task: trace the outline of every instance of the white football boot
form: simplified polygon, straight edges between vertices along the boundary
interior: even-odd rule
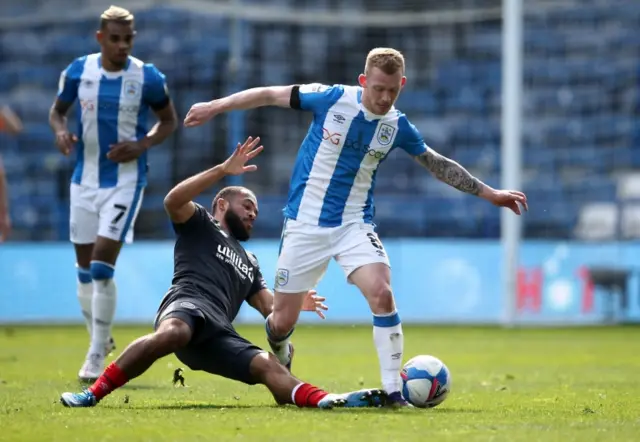
[[[92,383],[97,380],[104,370],[104,363],[105,357],[98,353],[88,355],[78,374],[78,377],[81,382],[88,383]]]

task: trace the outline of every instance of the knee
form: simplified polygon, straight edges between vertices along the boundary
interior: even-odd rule
[[[90,275],[93,280],[108,280],[113,278],[115,272],[115,268],[113,265],[100,261],[91,261],[90,268]]]
[[[392,290],[390,284],[386,281],[381,281],[374,283],[366,297],[370,305],[371,309],[374,314],[381,314],[392,313],[396,309]]]
[[[162,322],[154,337],[161,345],[172,352],[184,347],[189,343],[192,335],[192,331],[188,324],[180,320],[173,318],[169,318]]]

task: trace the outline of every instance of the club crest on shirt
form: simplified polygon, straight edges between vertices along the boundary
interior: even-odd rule
[[[124,93],[126,97],[131,98],[137,98],[140,96],[141,90],[141,85],[139,82],[132,80],[128,80],[124,82]]]
[[[388,124],[384,123],[379,126],[377,137],[377,142],[384,146],[390,144],[393,138],[396,129],[392,126]]]

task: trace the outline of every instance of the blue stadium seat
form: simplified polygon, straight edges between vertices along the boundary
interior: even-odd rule
[[[400,195],[390,195],[378,196],[374,198],[375,210],[375,218],[378,232],[383,238],[390,229],[396,230],[400,229],[404,232],[406,236],[415,236],[424,234],[427,221],[427,213],[429,209],[423,200],[417,205],[414,197],[403,193]]]
[[[522,166],[525,168],[531,168],[537,170],[551,170],[555,162],[555,156],[556,152],[552,148],[548,148],[538,145],[529,145],[523,147],[522,154]]]
[[[616,183],[610,178],[606,176],[590,176],[579,179],[567,180],[563,183],[564,191],[568,195],[569,199],[575,202],[604,201],[611,201],[615,200],[616,194]]]
[[[474,71],[471,64],[464,62],[460,62],[460,60],[456,60],[455,62],[450,62],[444,63],[437,68],[436,81],[436,86],[448,90],[455,90],[459,88],[461,84],[468,84],[473,81]]]
[[[26,172],[26,163],[24,157],[18,152],[6,150],[2,150],[2,158],[9,183],[15,182],[15,180],[23,178]],[[12,185],[12,190],[9,195],[13,198],[16,194],[16,189]]]
[[[524,29],[524,34],[523,38],[524,42],[524,47],[527,54],[548,56],[557,55],[562,55],[565,51],[565,43],[562,35],[551,30],[546,24],[539,28],[528,22]]]
[[[409,191],[412,187],[412,182],[411,175],[387,163],[385,168],[379,170],[376,176],[376,190],[386,193],[400,193]]]
[[[477,55],[483,56],[485,57],[498,59],[501,57],[502,43],[502,36],[498,29],[492,29],[488,31],[469,33],[465,42],[466,49]]]
[[[171,175],[173,155],[171,151],[171,146],[164,142],[164,145],[155,147],[148,154],[148,162],[149,168],[148,179],[150,184],[155,183],[165,183]]]
[[[474,88],[464,87],[449,93],[444,99],[444,109],[448,112],[453,113],[460,112],[464,112],[468,114],[475,114],[478,116],[482,116],[486,111],[486,106],[482,91]]]
[[[439,103],[432,91],[425,89],[415,89],[407,87],[400,96],[396,104],[397,108],[406,113],[419,112],[428,115],[437,115],[440,111]]]

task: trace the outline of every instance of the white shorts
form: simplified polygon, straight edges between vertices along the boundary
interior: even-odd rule
[[[75,244],[93,244],[98,236],[105,237],[116,241],[128,243],[133,242],[134,225],[143,200],[144,188],[132,186],[108,188],[92,188],[72,183],[70,187],[70,241]]]
[[[314,288],[323,276],[331,258],[335,258],[337,262],[342,268],[348,280],[351,273],[364,265],[375,263],[382,263],[390,267],[388,256],[372,225],[361,223],[352,223],[336,227],[322,227],[288,219],[284,224],[275,280],[275,288],[278,292],[287,293],[295,293],[307,291]]]

